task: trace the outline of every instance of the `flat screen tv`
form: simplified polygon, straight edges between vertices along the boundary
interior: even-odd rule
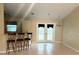
[[[7,22],[6,25],[5,29],[6,27],[5,31],[6,29],[6,33],[12,33],[17,31],[17,23],[15,22]]]
[[[16,32],[16,25],[13,25],[7,24],[7,32]]]

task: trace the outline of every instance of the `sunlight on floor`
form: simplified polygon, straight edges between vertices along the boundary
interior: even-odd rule
[[[39,54],[45,54],[43,53],[47,54],[51,54],[49,53],[52,52],[53,48],[52,46],[54,46],[50,43],[41,43],[37,44],[38,55]]]
[[[76,52],[64,46],[63,44],[59,43],[37,43],[33,44],[26,49],[25,49],[21,51],[16,51],[16,53],[10,52],[9,56],[10,55],[79,55],[79,53]],[[7,55],[5,54],[0,54],[1,55]]]

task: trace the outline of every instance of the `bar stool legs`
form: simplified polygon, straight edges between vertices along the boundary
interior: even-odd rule
[[[12,50],[15,54],[15,40],[7,40],[7,49],[6,54],[9,54]]]
[[[30,38],[25,38],[24,44],[26,48],[30,46],[29,45]]]
[[[24,49],[24,44],[23,40],[17,39],[16,46],[18,51],[20,51]]]

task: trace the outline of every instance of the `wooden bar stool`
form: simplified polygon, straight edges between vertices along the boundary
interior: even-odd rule
[[[17,48],[19,51],[23,49],[24,49],[24,33],[17,33],[17,37],[16,44]]]
[[[15,45],[16,33],[8,33],[8,37],[7,44],[7,48],[6,53],[9,54],[11,50],[14,52],[15,52]]]
[[[29,42],[30,38],[25,38],[24,41],[24,46],[27,48],[29,46]]]
[[[30,32],[27,33],[27,38],[30,38],[28,39],[27,39],[29,43],[28,47],[29,46],[30,46],[32,42],[32,33]]]

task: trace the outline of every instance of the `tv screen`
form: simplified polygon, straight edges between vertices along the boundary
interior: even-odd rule
[[[16,25],[7,25],[7,32],[16,32]]]

